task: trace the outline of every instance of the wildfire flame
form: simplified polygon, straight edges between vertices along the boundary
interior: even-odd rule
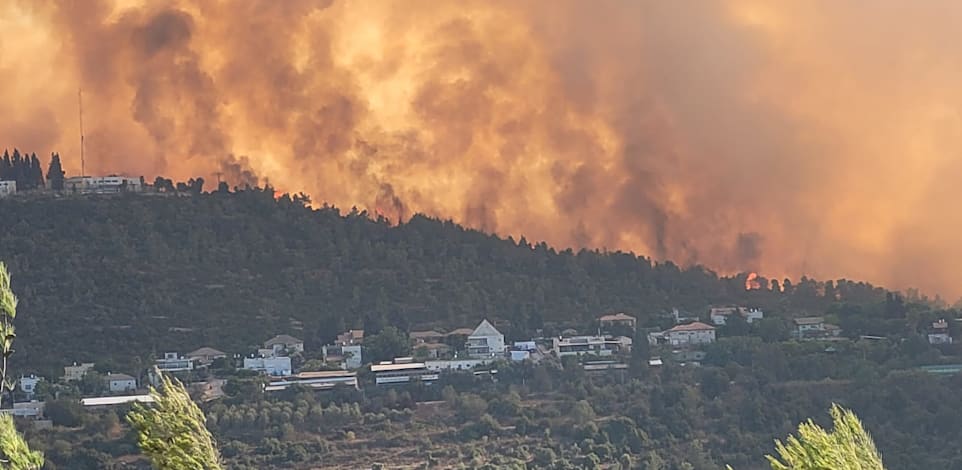
[[[757,272],[750,272],[745,281],[745,290],[756,290],[761,288],[761,284],[758,278]]]

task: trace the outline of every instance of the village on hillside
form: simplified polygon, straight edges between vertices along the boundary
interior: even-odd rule
[[[226,352],[205,344],[187,353],[167,352],[142,370],[98,371],[97,363],[89,362],[65,365],[63,377],[43,377],[33,374],[20,376],[13,403],[6,403],[1,411],[29,420],[41,427],[51,426],[44,413],[44,403],[35,399],[41,387],[77,387],[81,393],[80,405],[88,409],[152,401],[148,388],[159,383],[159,373],[172,374],[185,383],[200,401],[221,399],[228,380],[237,376],[262,376],[261,393],[275,393],[294,387],[313,391],[344,390],[360,391],[365,387],[395,387],[413,384],[431,385],[450,373],[467,373],[484,380],[497,380],[498,365],[507,362],[539,364],[553,363],[561,367],[578,367],[589,373],[615,373],[629,369],[635,339],[642,338],[645,353],[640,359],[644,366],[655,369],[670,365],[698,367],[706,356],[706,347],[715,342],[717,330],[736,320],[750,325],[764,318],[764,313],[755,307],[712,307],[702,316],[684,316],[676,309],[670,315],[673,327],[659,331],[639,331],[635,317],[624,313],[605,314],[595,319],[595,330],[587,333],[568,328],[554,337],[518,338],[508,342],[495,323],[484,318],[475,328],[455,328],[448,331],[424,330],[407,333],[408,346],[413,355],[375,361],[368,360],[365,331],[353,329],[337,334],[335,340],[316,351],[307,351],[303,340],[287,334],[274,335],[254,350],[243,352]],[[801,317],[793,319],[792,340],[844,341],[837,326],[825,322],[822,317]],[[946,319],[932,324],[926,338],[930,344],[950,344],[953,340]],[[934,368],[931,373],[945,373]]]

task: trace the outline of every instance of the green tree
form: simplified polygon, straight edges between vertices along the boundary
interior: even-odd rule
[[[833,419],[833,429],[828,431],[815,424],[810,420],[799,425],[798,436],[789,436],[785,443],[776,440],[777,458],[770,455],[766,456],[774,470],[884,470],[881,458],[871,437],[853,412],[833,404],[830,412]]]
[[[10,281],[10,275],[5,264],[0,261],[0,347],[2,355],[2,369],[0,369],[0,399],[6,390],[12,392],[14,388],[14,382],[7,382],[8,360],[14,351],[12,345],[16,335],[13,321],[16,317],[18,301],[11,288]],[[39,469],[44,465],[43,453],[30,450],[24,438],[17,431],[11,415],[1,415],[0,420],[0,462],[5,463],[4,468],[15,470],[22,470]]]
[[[158,372],[162,382],[159,390],[151,387],[150,393],[154,401],[152,405],[144,405],[136,404],[126,417],[138,434],[138,444],[143,452],[149,457],[154,467],[160,470],[221,470],[220,456],[212,436],[206,427],[206,419],[203,413],[191,399],[183,385],[178,381]]]
[[[373,362],[388,360],[409,355],[411,351],[410,341],[407,335],[403,332],[392,326],[388,326],[375,335],[365,338],[364,345],[364,355]]]

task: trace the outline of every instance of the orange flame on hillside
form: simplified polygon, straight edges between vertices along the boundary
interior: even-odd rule
[[[757,272],[750,272],[745,281],[745,290],[756,290],[761,289],[761,284],[758,278]]]

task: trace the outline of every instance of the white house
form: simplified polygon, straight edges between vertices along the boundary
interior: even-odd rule
[[[826,327],[823,317],[800,317],[793,320],[796,327],[795,334],[799,339],[807,336],[818,336],[822,335]]]
[[[756,308],[736,307],[712,307],[709,312],[709,316],[712,323],[717,326],[721,326],[726,324],[728,318],[733,315],[738,315],[745,319],[747,323],[750,324],[765,317],[761,310]]]
[[[157,359],[155,360],[155,364],[158,369],[164,372],[170,372],[189,371],[194,369],[193,361],[189,358],[179,356],[179,354],[175,352],[166,352],[163,358]]]
[[[16,181],[9,181],[3,180],[5,181],[0,181],[0,197],[3,197],[15,194],[17,192],[17,188]]]
[[[631,338],[620,336],[621,337],[603,336],[574,336],[566,338],[553,338],[553,351],[559,357],[574,355],[591,354],[599,356],[609,356],[617,353],[630,351],[632,342]]]
[[[37,384],[44,379],[31,374],[29,377],[25,376],[20,377],[19,382],[19,386],[20,390],[28,396],[31,396],[35,393]]]
[[[535,342],[530,340],[528,341],[517,341],[513,343],[513,350],[520,351],[537,351],[537,346]]]
[[[623,313],[617,313],[615,314],[610,314],[599,317],[599,324],[600,328],[605,329],[616,327],[629,328],[634,331],[636,324],[636,318],[630,315]]]
[[[286,353],[291,354],[289,353],[304,352],[304,345],[303,341],[289,335],[278,335],[264,342],[264,348],[272,350],[276,356]]]
[[[35,376],[37,375],[30,374],[30,377],[20,377],[20,391],[27,394],[29,396],[34,394],[37,390],[37,385],[44,378]]]
[[[499,332],[494,326],[485,319],[478,326],[467,339],[466,345],[469,356],[477,358],[503,356],[505,349],[504,335]]]
[[[40,419],[43,415],[45,408],[45,402],[34,400],[30,400],[32,401],[15,403],[12,408],[8,408],[0,409],[0,414],[9,414],[16,417],[27,418],[33,418]]]
[[[652,344],[668,344],[674,346],[705,344],[714,342],[716,338],[715,331],[715,327],[701,322],[694,322],[686,324],[678,325],[668,330],[649,334],[649,342]]]
[[[109,373],[105,378],[108,390],[112,393],[121,393],[136,390],[137,386],[135,377],[124,374],[119,374]]]
[[[341,348],[343,359],[342,365],[346,370],[358,369],[363,365],[362,354],[362,347],[360,344],[344,345]]]
[[[272,357],[250,358],[244,358],[243,365],[243,369],[250,370],[261,372],[271,376],[286,376],[291,375],[292,371],[291,358],[286,357]]]
[[[530,351],[526,350],[514,350],[510,351],[510,360],[512,361],[518,362],[530,359],[531,354]]]
[[[932,323],[932,327],[927,335],[928,341],[931,344],[952,344],[953,340],[949,333],[948,323],[943,319],[941,319]]]
[[[74,363],[73,365],[64,367],[65,372],[64,379],[66,381],[81,381],[87,372],[95,366],[95,363],[84,363],[80,364]]]

